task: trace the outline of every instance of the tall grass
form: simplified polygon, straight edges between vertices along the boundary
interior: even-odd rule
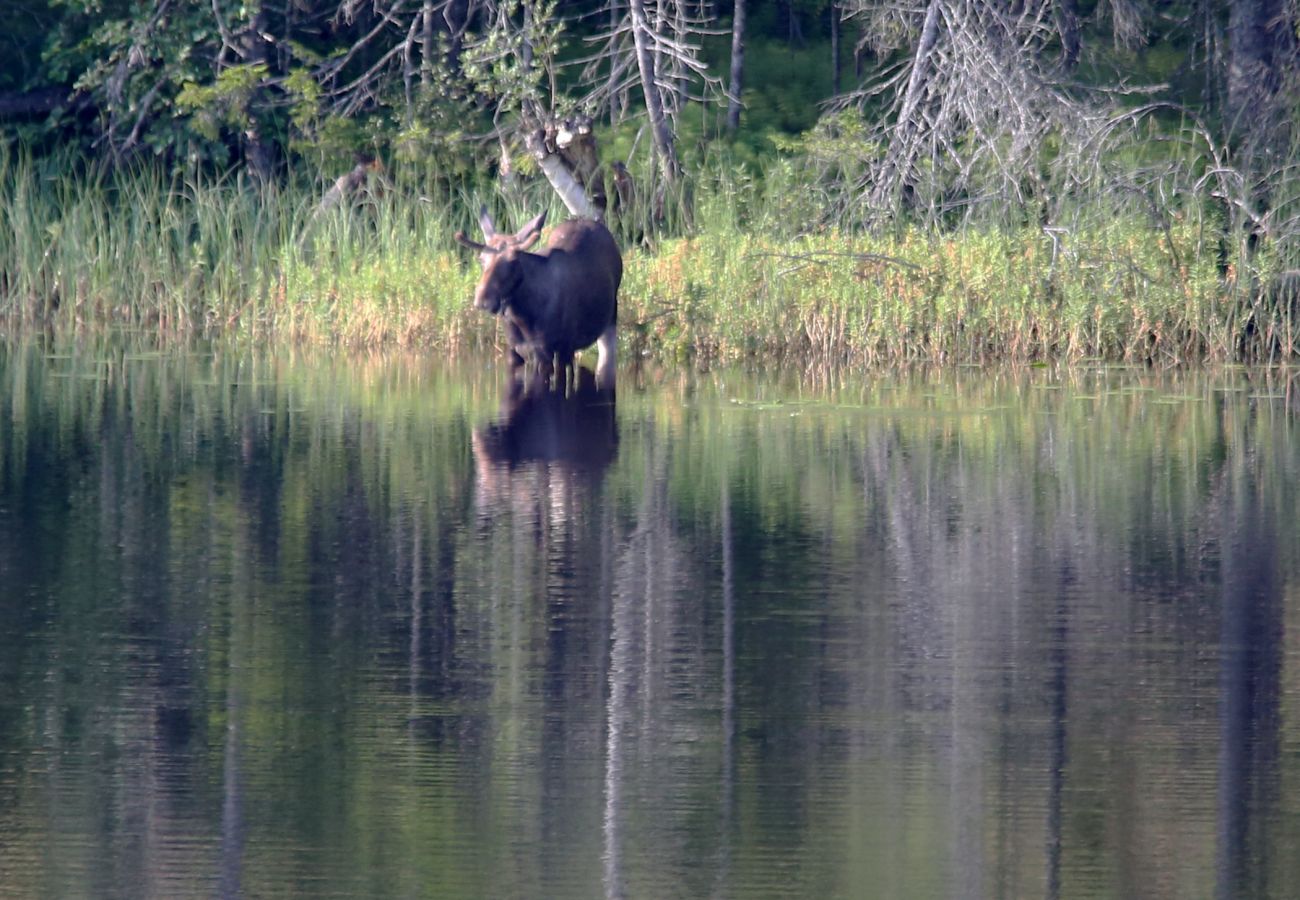
[[[619,312],[626,355],[706,363],[774,359],[865,364],[1103,359],[1168,364],[1202,361],[1279,361],[1300,353],[1300,320],[1295,293],[1276,289],[1286,263],[1258,253],[1249,272],[1220,244],[1215,223],[1185,210],[1158,222],[1135,211],[1082,207],[1064,227],[1044,229],[1034,224],[899,229],[878,234],[815,222],[815,203],[777,171],[761,182],[715,159],[695,183],[694,220],[678,224],[679,235],[629,247]],[[320,211],[321,185],[288,188],[260,187],[238,179],[167,178],[148,168],[112,176],[0,154],[0,313],[11,328],[128,329],[180,341],[198,335],[354,346],[404,346],[453,353],[493,343],[497,324],[469,307],[478,265],[452,238],[457,228],[473,228],[480,197],[459,189],[430,194],[398,181],[358,202]],[[502,229],[515,227],[549,201],[554,222],[561,211],[541,187],[493,200]],[[628,237],[644,232],[643,208],[614,230]]]
[[[393,193],[373,198],[363,209],[345,206],[319,211],[320,190],[256,185],[241,179],[169,178],[150,168],[115,175],[0,153],[0,313],[11,327],[150,330],[166,341],[199,335],[334,341],[356,344],[438,342],[455,333],[451,297],[463,297],[469,273],[453,255],[448,201],[438,204]]]
[[[1038,228],[967,230],[953,236],[915,229],[884,236],[830,232],[787,239],[737,231],[705,229],[700,236],[666,242],[658,253],[631,268],[623,295],[625,318],[640,323],[633,340],[652,355],[692,355],[706,360],[787,357],[797,360],[883,362],[973,362],[1097,358],[1160,364],[1294,356],[1300,335],[1283,308],[1260,310],[1260,325],[1246,326],[1210,255],[1186,252],[1199,240],[1194,230],[1178,229],[1172,239],[1185,251],[1178,263],[1142,222],[1110,220],[1080,234],[1045,234]]]
[[[294,209],[269,190],[255,191],[240,182],[176,182],[147,169],[111,178],[94,171],[66,174],[49,165],[10,155],[0,158],[0,266],[4,279],[3,311],[9,319],[60,327],[101,326],[150,327],[165,335],[182,335],[221,326],[250,300],[266,296],[276,276],[278,251],[293,230]]]

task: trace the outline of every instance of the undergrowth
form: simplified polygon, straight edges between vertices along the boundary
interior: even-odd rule
[[[804,224],[790,216],[777,178],[764,186],[722,171],[697,187],[692,233],[627,249],[619,316],[624,355],[706,364],[747,360],[884,364],[1101,359],[1166,365],[1217,361],[1278,362],[1300,353],[1300,309],[1283,261],[1256,253],[1248,270],[1222,248],[1214,221],[1185,211],[1161,222],[1108,209],[1080,209],[1066,227],[964,225],[951,230],[913,228],[873,233]],[[317,192],[259,187],[240,181],[169,180],[147,170],[111,177],[50,171],[12,154],[0,157],[0,313],[10,328],[149,331],[165,342],[198,336],[365,347],[396,346],[449,353],[486,350],[498,340],[497,324],[469,305],[478,263],[453,242],[456,229],[472,227],[479,197],[464,193],[430,197],[394,184],[360,202],[320,210]],[[502,227],[517,227],[546,193],[492,199]]]

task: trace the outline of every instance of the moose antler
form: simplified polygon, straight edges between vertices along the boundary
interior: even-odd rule
[[[498,252],[498,248],[471,240],[463,231],[457,230],[454,235],[454,239],[461,245],[478,252],[487,252],[494,253]]]

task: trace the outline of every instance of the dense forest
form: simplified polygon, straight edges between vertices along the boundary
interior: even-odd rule
[[[1041,281],[1058,278],[1058,262],[1092,236],[1108,247],[1158,243],[1163,257],[1147,262],[1125,248],[1103,287],[1133,300],[1129,282],[1168,283],[1167,300],[1233,296],[1217,337],[1159,311],[1190,355],[1239,355],[1274,313],[1256,356],[1294,353],[1300,261],[1300,177],[1295,169],[1300,8],[1284,0],[1154,2],[1150,0],[914,0],[678,1],[663,0],[317,0],[187,3],[170,0],[24,0],[11,10],[0,70],[1,179],[9,208],[36,209],[41,191],[19,204],[23,172],[88,173],[91,180],[144,171],[187,183],[234,178],[246,189],[297,187],[325,208],[375,177],[414,202],[432,202],[456,224],[469,225],[480,198],[514,212],[559,198],[571,212],[634,219],[620,230],[628,244],[701,233],[725,206],[727,226],[781,240],[831,233],[878,235],[915,227],[950,235],[973,226],[1021,233],[1051,256]],[[1074,340],[1072,352],[1131,355],[1147,322],[1130,336]],[[10,217],[15,232],[69,232],[53,212]],[[266,226],[281,243],[305,229],[301,213],[291,223]],[[33,264],[3,263],[11,289]],[[892,246],[872,257],[892,267],[908,254]],[[34,296],[58,288],[50,276],[25,288]],[[939,297],[946,275],[917,290]],[[1131,227],[1123,236],[1105,235],[1119,221]],[[197,265],[189,258],[173,265],[182,275]],[[35,246],[12,255],[45,258]],[[828,244],[813,269],[826,268]]]
[[[646,145],[669,180],[711,140],[730,136],[758,157],[778,148],[808,150],[873,208],[957,206],[993,189],[1020,200],[1081,179],[1085,153],[1102,153],[1107,131],[1155,116],[1166,132],[1198,140],[1212,179],[1226,165],[1254,185],[1230,198],[1261,212],[1271,199],[1266,182],[1288,159],[1296,110],[1297,9],[1284,0],[1153,2],[1149,0],[1024,0],[1020,2],[832,0],[673,2],[669,0],[318,0],[188,3],[171,0],[26,0],[12,7],[0,72],[0,118],[9,133],[43,150],[69,145],[116,164],[147,155],[175,165],[244,166],[259,178],[280,177],[303,161],[337,161],[354,153],[432,162],[444,172],[483,165],[499,142],[508,156],[528,129],[578,113],[610,126],[647,124]]]

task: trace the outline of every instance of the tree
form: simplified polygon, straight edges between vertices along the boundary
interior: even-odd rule
[[[656,35],[652,32],[643,0],[629,0],[636,57],[649,122],[662,173],[667,182],[674,182],[681,176],[681,170],[676,151],[673,131],[665,115],[660,83],[657,76],[654,43]]]
[[[475,107],[462,82],[460,60],[471,21],[489,21],[498,4],[489,0],[425,0],[419,5],[397,0],[370,4],[359,0],[299,0],[291,4],[221,0],[194,4],[163,0],[68,0],[50,6],[42,72],[43,90],[15,100],[15,110],[63,107],[66,111],[53,127],[71,131],[94,118],[89,147],[118,163],[144,151],[222,166],[242,160],[264,177],[290,146],[351,155],[370,135],[454,145],[460,135],[449,123],[463,123]]]
[[[739,128],[742,103],[746,16],[746,0],[734,0],[734,5],[731,38],[730,74],[728,94],[727,128],[733,133]]]
[[[1247,0],[1228,4],[1228,22],[1229,52],[1227,69],[1228,133],[1245,141],[1270,139],[1270,134],[1277,127],[1280,114],[1286,111],[1281,101],[1282,90],[1293,78],[1296,59],[1295,21],[1289,4],[1283,0]]]
[[[871,217],[896,215],[905,197],[913,208],[939,215],[978,195],[1022,202],[1033,187],[1044,141],[1079,128],[1090,117],[1089,110],[1056,82],[1060,49],[1051,0],[1036,0],[1010,5],[970,0],[932,0],[917,10],[875,0],[848,0],[844,14],[859,20],[872,50],[893,62],[877,70],[857,91],[847,95],[842,103],[885,105],[889,115],[871,138],[884,150],[871,165],[861,189]]]
[[[840,61],[840,37],[841,11],[838,3],[833,0],[829,5],[829,13],[831,37],[832,100],[840,94],[841,90]]]

